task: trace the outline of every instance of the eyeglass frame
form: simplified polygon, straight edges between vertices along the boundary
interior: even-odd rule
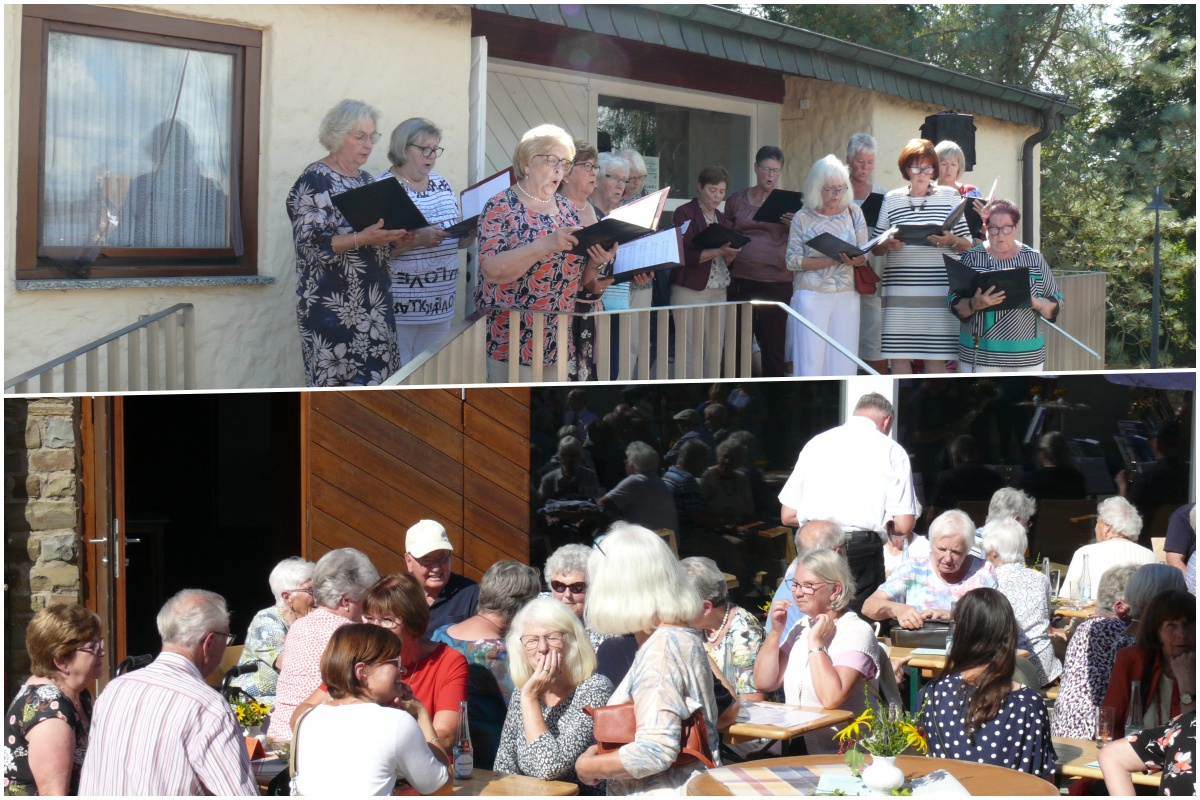
[[[817,582],[799,582],[792,579],[785,579],[784,582],[790,592],[795,593],[796,587],[799,587],[801,592],[807,595],[811,595],[815,594],[817,587],[822,586],[833,585],[834,582],[825,581]]]
[[[1010,235],[1017,230],[1017,225],[1007,225],[1002,227],[991,226],[987,226],[986,230],[989,236],[996,235]]]
[[[580,581],[568,584],[560,581],[551,580],[550,585],[552,592],[559,594],[565,594],[569,589],[574,595],[586,594],[589,584],[585,581]]]
[[[919,166],[915,165],[909,165],[906,169],[909,175],[923,175],[927,174],[932,175],[937,171],[937,167],[927,165],[923,166]]]
[[[370,664],[366,662],[357,662],[355,666],[360,664],[365,667],[374,669],[373,668],[389,664],[395,664],[399,671],[402,678],[408,674],[408,669],[403,665],[402,661],[403,655],[400,655],[394,658]]]
[[[576,167],[582,168],[585,172],[596,173],[599,171],[599,166],[595,161],[589,160],[582,161],[576,161],[571,163],[571,171]]]
[[[96,649],[92,649],[88,647],[84,646],[74,648],[74,652],[83,652],[98,658],[107,655],[105,640],[101,637],[99,640],[98,645]],[[87,644],[91,644],[90,640]]]
[[[361,142],[369,139],[372,145],[376,144],[381,140],[381,135],[378,131],[367,135],[364,131],[359,130],[355,130],[350,132],[349,136],[359,142]]]
[[[564,173],[570,170],[574,166],[574,162],[570,159],[565,159],[549,153],[540,153],[531,155],[531,160],[535,158],[541,158],[552,169],[561,169]],[[550,161],[554,158],[554,162]]]
[[[755,164],[755,169],[762,171],[766,175],[772,177],[780,175],[782,172],[783,167],[777,168],[769,168],[758,165],[760,164]]]
[[[373,615],[368,615],[364,614],[362,618],[364,623],[378,626],[387,630],[392,630],[401,627],[403,623],[399,620],[391,617],[377,617]]]
[[[620,184],[628,185],[631,179],[627,178],[621,178],[606,174],[601,177],[608,179],[613,180]]]
[[[563,646],[569,634],[565,632],[558,632],[541,636],[523,635],[518,639],[526,651],[537,650],[538,645],[544,640],[550,648],[554,648]],[[552,636],[559,637],[555,640],[550,638]]]
[[[406,145],[406,148],[412,147],[417,149],[426,157],[438,158],[445,152],[445,148],[440,146],[431,147],[419,145],[412,143]]]
[[[237,634],[230,632],[210,631],[209,634],[226,637],[226,646],[232,646],[236,640]]]

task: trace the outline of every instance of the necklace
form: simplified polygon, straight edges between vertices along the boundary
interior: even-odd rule
[[[715,644],[729,619],[732,611],[733,606],[732,603],[727,603],[725,614],[721,623],[711,636],[706,637],[709,644]]]
[[[348,169],[344,167],[334,154],[329,155],[330,166],[338,173],[346,177],[358,177],[358,169]]]
[[[538,202],[545,203],[550,203],[553,198],[542,198],[532,194],[523,187],[522,182],[519,181],[515,184],[518,190],[527,197]]]
[[[908,204],[911,211],[915,212],[919,207],[914,205],[911,187],[910,186],[908,196]],[[919,208],[923,209],[926,201],[929,195],[921,196],[922,202]]]
[[[396,170],[394,173],[401,181],[419,192],[423,191],[416,182],[412,181]],[[428,187],[428,177],[425,181],[427,190]]]

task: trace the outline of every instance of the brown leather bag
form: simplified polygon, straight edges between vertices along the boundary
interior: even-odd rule
[[[595,708],[589,704],[584,707],[584,711],[593,717],[593,731],[598,753],[603,754],[616,751],[625,744],[633,742],[636,737],[636,721],[633,702]],[[698,761],[711,770],[716,767],[708,741],[706,725],[700,709],[683,721],[680,752],[672,766],[677,767]]]
[[[871,295],[875,294],[877,290],[876,285],[882,281],[872,268],[869,263],[853,266],[854,283],[857,293],[864,295]]]

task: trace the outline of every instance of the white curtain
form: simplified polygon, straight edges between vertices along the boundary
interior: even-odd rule
[[[232,112],[234,56],[230,55],[51,31],[48,44],[42,246],[77,248],[77,258],[89,261],[100,247],[180,248],[228,248],[239,238],[231,223],[237,189],[232,171]]]

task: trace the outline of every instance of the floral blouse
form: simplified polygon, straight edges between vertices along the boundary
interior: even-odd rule
[[[786,262],[788,269],[794,272],[793,289],[825,293],[831,293],[855,291],[852,267],[840,263],[823,269],[813,270],[802,270],[801,261],[804,257],[824,257],[822,253],[808,246],[806,242],[823,233],[829,233],[847,242],[861,246],[868,241],[869,236],[864,216],[857,205],[851,204],[848,208],[833,216],[827,216],[807,207],[802,208],[793,218],[786,253]]]
[[[1147,767],[1162,770],[1159,794],[1169,796],[1195,796],[1196,711],[1191,711],[1176,718],[1165,726],[1129,736],[1128,740],[1134,751]]]
[[[336,253],[331,241],[336,235],[353,233],[353,228],[332,203],[330,198],[373,181],[371,174],[360,171],[358,178],[343,176],[318,161],[307,167],[290,190],[286,203],[293,230],[297,273],[297,315],[307,386],[379,385],[399,367],[387,248],[364,246]]]
[[[430,639],[448,645],[464,655],[468,664],[468,719],[476,766],[481,769],[492,769],[500,741],[500,736],[515,687],[510,676],[509,661],[505,639],[458,640],[447,633],[450,623],[435,630]]]
[[[715,643],[711,644],[706,641],[705,650],[721,670],[726,679],[732,684],[739,695],[757,692],[754,682],[753,673],[755,660],[765,638],[762,625],[750,612],[739,606],[734,606],[730,622],[723,637]]]
[[[973,561],[966,576],[957,584],[948,584],[938,576],[929,558],[918,558],[906,562],[896,569],[884,584],[880,587],[891,601],[904,603],[920,611],[931,609],[949,610],[952,601],[956,601],[969,591],[980,587],[997,588],[995,572],[991,564],[984,559],[972,557]]]
[[[27,736],[29,731],[41,722],[50,719],[63,719],[71,728],[75,737],[75,747],[69,793],[77,795],[81,770],[88,746],[88,730],[92,704],[92,696],[86,689],[80,694],[80,702],[85,718],[81,718],[75,704],[54,684],[31,685],[26,684],[21,686],[8,710],[5,725],[4,758],[4,795],[38,795],[38,790],[30,767]]]
[[[275,661],[283,650],[288,625],[277,607],[273,606],[259,611],[252,620],[248,629],[245,646],[237,664],[257,663],[258,671],[233,679],[231,683],[266,705],[274,705],[276,688],[279,674],[274,668]]]
[[[568,312],[574,311],[579,282],[588,259],[559,252],[536,264],[514,281],[500,285],[481,277],[476,290],[476,307],[515,308]],[[569,200],[559,199],[559,212],[552,216],[537,213],[524,204],[515,190],[511,188],[488,200],[479,219],[479,262],[494,256],[527,245],[563,227],[579,225],[577,212]],[[487,317],[487,358],[508,362],[510,350],[509,315],[493,310]],[[557,341],[557,316],[547,316],[543,330],[544,364],[558,364]],[[531,365],[533,354],[532,331],[532,314],[522,314],[519,345],[521,365]]]
[[[1041,686],[1046,686],[1061,674],[1062,666],[1055,654],[1049,634],[1049,625],[1051,601],[1049,581],[1044,574],[1017,563],[1000,565],[995,571],[999,589],[1009,601],[1013,609],[1020,632],[1019,647],[1030,652],[1030,659],[1037,671]]]
[[[1125,635],[1126,623],[1116,618],[1090,617],[1079,624],[1069,642],[1066,650],[1053,723],[1053,736],[1091,739],[1094,735],[1095,710],[1102,704],[1112,673],[1117,650],[1134,644],[1134,638]]]

